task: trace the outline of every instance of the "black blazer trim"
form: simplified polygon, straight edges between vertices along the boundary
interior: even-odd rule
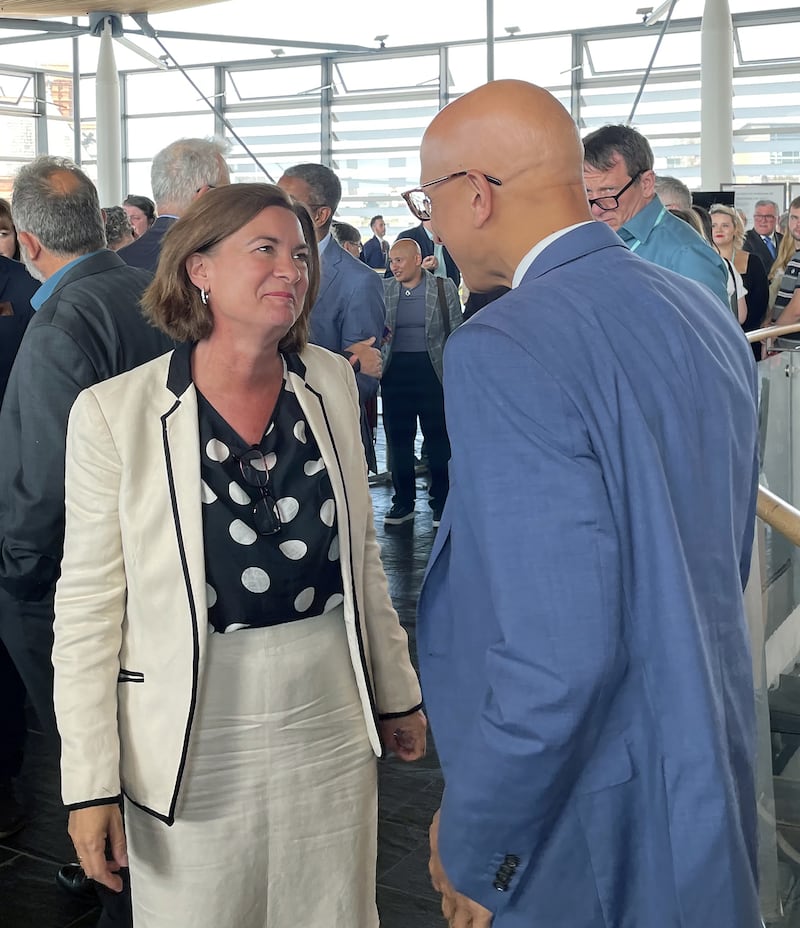
[[[121,793],[113,797],[107,797],[90,800],[72,804],[65,804],[65,809],[69,811],[74,811],[97,806],[115,804],[119,804],[122,798]]]
[[[379,720],[384,721],[382,720],[398,719],[407,717],[414,714],[422,709],[424,704],[422,702],[408,710],[402,712],[386,713],[379,714]]]
[[[359,609],[355,586],[355,573],[352,552],[352,537],[349,541],[350,582],[355,616],[355,625],[359,654],[369,699],[370,707],[374,720],[378,723],[378,716],[376,702],[370,681],[371,677],[365,654],[363,639],[359,618]],[[340,458],[322,396],[305,381],[305,389],[315,396],[320,406],[339,470],[347,511],[348,536],[350,531],[349,506],[346,484]],[[382,745],[381,756],[385,756],[386,750]]]
[[[123,795],[125,800],[144,812],[150,815],[168,826],[172,826],[175,821],[174,808],[171,809],[169,815],[164,815],[146,805],[136,801],[132,798],[123,789]]]
[[[165,460],[171,504],[184,581],[186,589],[192,624],[193,655],[192,662],[192,688],[189,711],[186,723],[183,747],[172,798],[167,817],[156,816],[169,824],[173,822],[180,787],[185,768],[188,752],[190,735],[197,704],[199,673],[199,641],[197,617],[180,521],[167,429],[167,420],[181,405],[179,400],[161,417]]]

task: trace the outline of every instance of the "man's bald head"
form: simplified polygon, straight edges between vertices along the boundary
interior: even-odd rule
[[[422,279],[423,273],[421,268],[422,256],[419,244],[415,240],[402,238],[395,241],[389,252],[389,268],[394,277],[404,286],[413,288],[419,284]]]
[[[406,238],[400,238],[390,247],[390,255],[395,254],[404,253],[412,259],[416,256],[421,257],[421,250],[419,245],[415,240]]]
[[[488,290],[500,284],[509,284],[519,260],[540,240],[563,227],[591,219],[583,182],[583,151],[577,127],[565,109],[549,92],[523,81],[505,80],[488,83],[451,103],[436,116],[423,137],[421,152],[423,183],[464,170],[467,174],[425,189],[431,201],[432,227],[454,257],[471,289]],[[498,187],[485,178],[487,174],[501,181]]]

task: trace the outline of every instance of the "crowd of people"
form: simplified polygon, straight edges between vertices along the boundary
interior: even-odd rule
[[[343,190],[337,173],[317,162],[288,166],[276,184],[231,184],[224,146],[216,140],[178,139],[152,159],[151,192],[102,209],[92,180],[68,159],[42,155],[18,171],[10,204],[0,199],[0,446],[0,697],[0,838],[26,826],[14,785],[24,757],[26,697],[60,746],[62,791],[77,859],[57,876],[72,891],[93,880],[105,906],[100,925],[278,928],[375,928],[376,759],[389,751],[408,762],[424,755],[429,712],[445,776],[445,794],[431,827],[431,875],[452,928],[643,925],[755,928],[759,923],[755,831],[753,692],[742,593],[749,573],[758,464],[754,357],[741,331],[800,322],[800,198],[791,202],[783,234],[778,203],[758,201],[748,234],[738,210],[716,203],[704,216],[681,181],[656,175],[649,141],[633,127],[609,124],[584,136],[550,93],[520,81],[496,81],[463,96],[437,114],[423,137],[421,186],[402,194],[416,223],[389,244],[383,216],[371,217],[369,241],[336,216]],[[381,564],[367,475],[375,466],[375,407],[380,389],[393,496],[386,525],[414,523],[417,423],[424,435],[435,540],[417,611],[421,690]]]

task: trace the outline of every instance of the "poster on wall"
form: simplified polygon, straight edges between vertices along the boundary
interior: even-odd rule
[[[722,190],[735,192],[735,205],[737,209],[741,209],[746,215],[746,228],[752,228],[755,203],[760,200],[771,200],[777,203],[779,208],[779,213],[785,209],[786,203],[786,183],[761,183],[759,184],[721,184]]]

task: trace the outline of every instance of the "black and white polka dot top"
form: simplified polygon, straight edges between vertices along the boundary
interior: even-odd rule
[[[318,447],[290,385],[285,378],[275,409],[259,446],[248,446],[198,390],[203,528],[209,623],[213,631],[222,633],[289,622],[324,613],[343,602],[336,508],[330,481]]]

